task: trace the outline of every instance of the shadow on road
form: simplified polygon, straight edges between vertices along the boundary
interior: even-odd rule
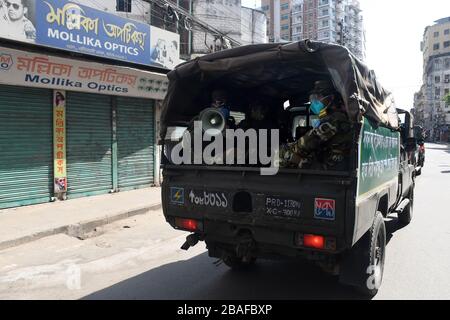
[[[318,268],[301,261],[260,261],[249,271],[233,271],[222,265],[218,266],[212,265],[215,260],[210,258],[205,253],[188,260],[168,264],[148,271],[139,275],[87,296],[82,299],[148,299],[157,300],[162,299],[193,300],[246,300],[250,299],[263,300],[268,299],[273,300],[284,299],[289,300],[312,299],[365,299],[353,290],[338,284],[336,277],[330,276],[324,273]]]
[[[158,300],[162,299],[193,300],[227,300],[234,299],[240,300],[253,299],[260,300],[269,299],[273,300],[282,299],[288,300],[329,299],[364,299],[368,298],[358,294],[351,288],[342,286],[338,283],[337,278],[324,273],[321,269],[304,261],[299,260],[283,261],[258,261],[253,269],[246,271],[233,271],[222,265],[217,266],[213,264],[215,260],[208,257],[206,252],[188,260],[171,263],[161,266],[87,296],[82,299],[147,299]],[[391,240],[395,232],[401,229],[396,218],[390,218],[386,220],[387,242]]]

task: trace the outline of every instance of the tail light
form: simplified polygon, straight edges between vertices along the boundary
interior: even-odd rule
[[[193,219],[175,218],[175,224],[177,228],[192,232],[201,231],[203,230],[203,223],[199,221]]]
[[[336,242],[336,238],[332,237],[325,237],[320,235],[306,234],[297,234],[296,239],[296,245],[302,247],[322,250],[326,250],[335,251],[337,247]]]

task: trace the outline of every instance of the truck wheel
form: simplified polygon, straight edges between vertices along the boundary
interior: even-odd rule
[[[413,216],[414,196],[414,184],[411,188],[408,198],[409,198],[410,202],[406,208],[400,213],[398,213],[398,219],[400,224],[404,226],[408,225],[411,221]]]
[[[229,255],[227,256],[226,256],[222,259],[225,264],[229,267],[234,270],[243,270],[248,268],[254,265],[256,261],[256,258],[252,258],[248,261],[244,261],[243,258],[241,258],[234,256]]]
[[[352,286],[363,295],[372,297],[376,295],[381,284],[383,275],[385,258],[386,238],[386,231],[383,216],[380,212],[377,212],[371,228],[355,245],[350,251],[348,255],[343,262],[343,269],[339,280],[343,284]]]

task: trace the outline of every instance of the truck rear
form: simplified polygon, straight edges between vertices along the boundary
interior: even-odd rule
[[[381,87],[372,73],[343,47],[306,41],[284,45],[254,45],[212,54],[181,65],[169,74],[170,84],[163,111],[161,140],[164,150],[162,157],[163,182],[162,187],[163,212],[171,227],[190,232],[181,248],[186,250],[202,241],[206,243],[209,256],[220,259],[233,269],[248,268],[259,258],[268,259],[304,258],[317,264],[326,271],[339,276],[343,284],[355,286],[364,294],[375,295],[380,285],[383,273],[386,241],[386,231],[383,218],[389,214],[398,212],[402,221],[409,222],[412,216],[413,168],[406,156],[402,156],[402,143],[397,114],[390,94]],[[229,164],[222,161],[174,162],[174,150],[179,146],[192,146],[191,131],[194,120],[207,127],[215,127],[223,134],[229,125],[219,116],[205,106],[209,103],[206,92],[219,85],[234,93],[233,111],[239,121],[246,121],[249,114],[245,97],[251,93],[262,96],[274,105],[284,105],[284,111],[273,113],[274,130],[289,132],[275,141],[281,145],[299,139],[315,125],[307,99],[312,85],[316,79],[330,79],[343,99],[347,115],[352,122],[352,144],[343,157],[344,167],[280,168],[276,165],[274,174],[261,174],[268,164]],[[209,147],[204,142],[188,156],[184,148],[179,154],[181,158],[201,157]],[[256,142],[248,142],[245,148],[262,147],[260,139]],[[210,138],[208,142],[219,140]]]

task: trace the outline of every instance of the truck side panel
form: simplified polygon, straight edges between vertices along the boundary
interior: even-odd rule
[[[398,182],[400,159],[400,133],[383,127],[377,127],[373,125],[366,119],[364,119],[359,142],[359,160],[358,177],[355,220],[355,226],[353,238],[353,244],[357,242],[370,228],[379,205],[382,198],[387,196],[387,208],[391,207],[396,203],[398,192]]]

